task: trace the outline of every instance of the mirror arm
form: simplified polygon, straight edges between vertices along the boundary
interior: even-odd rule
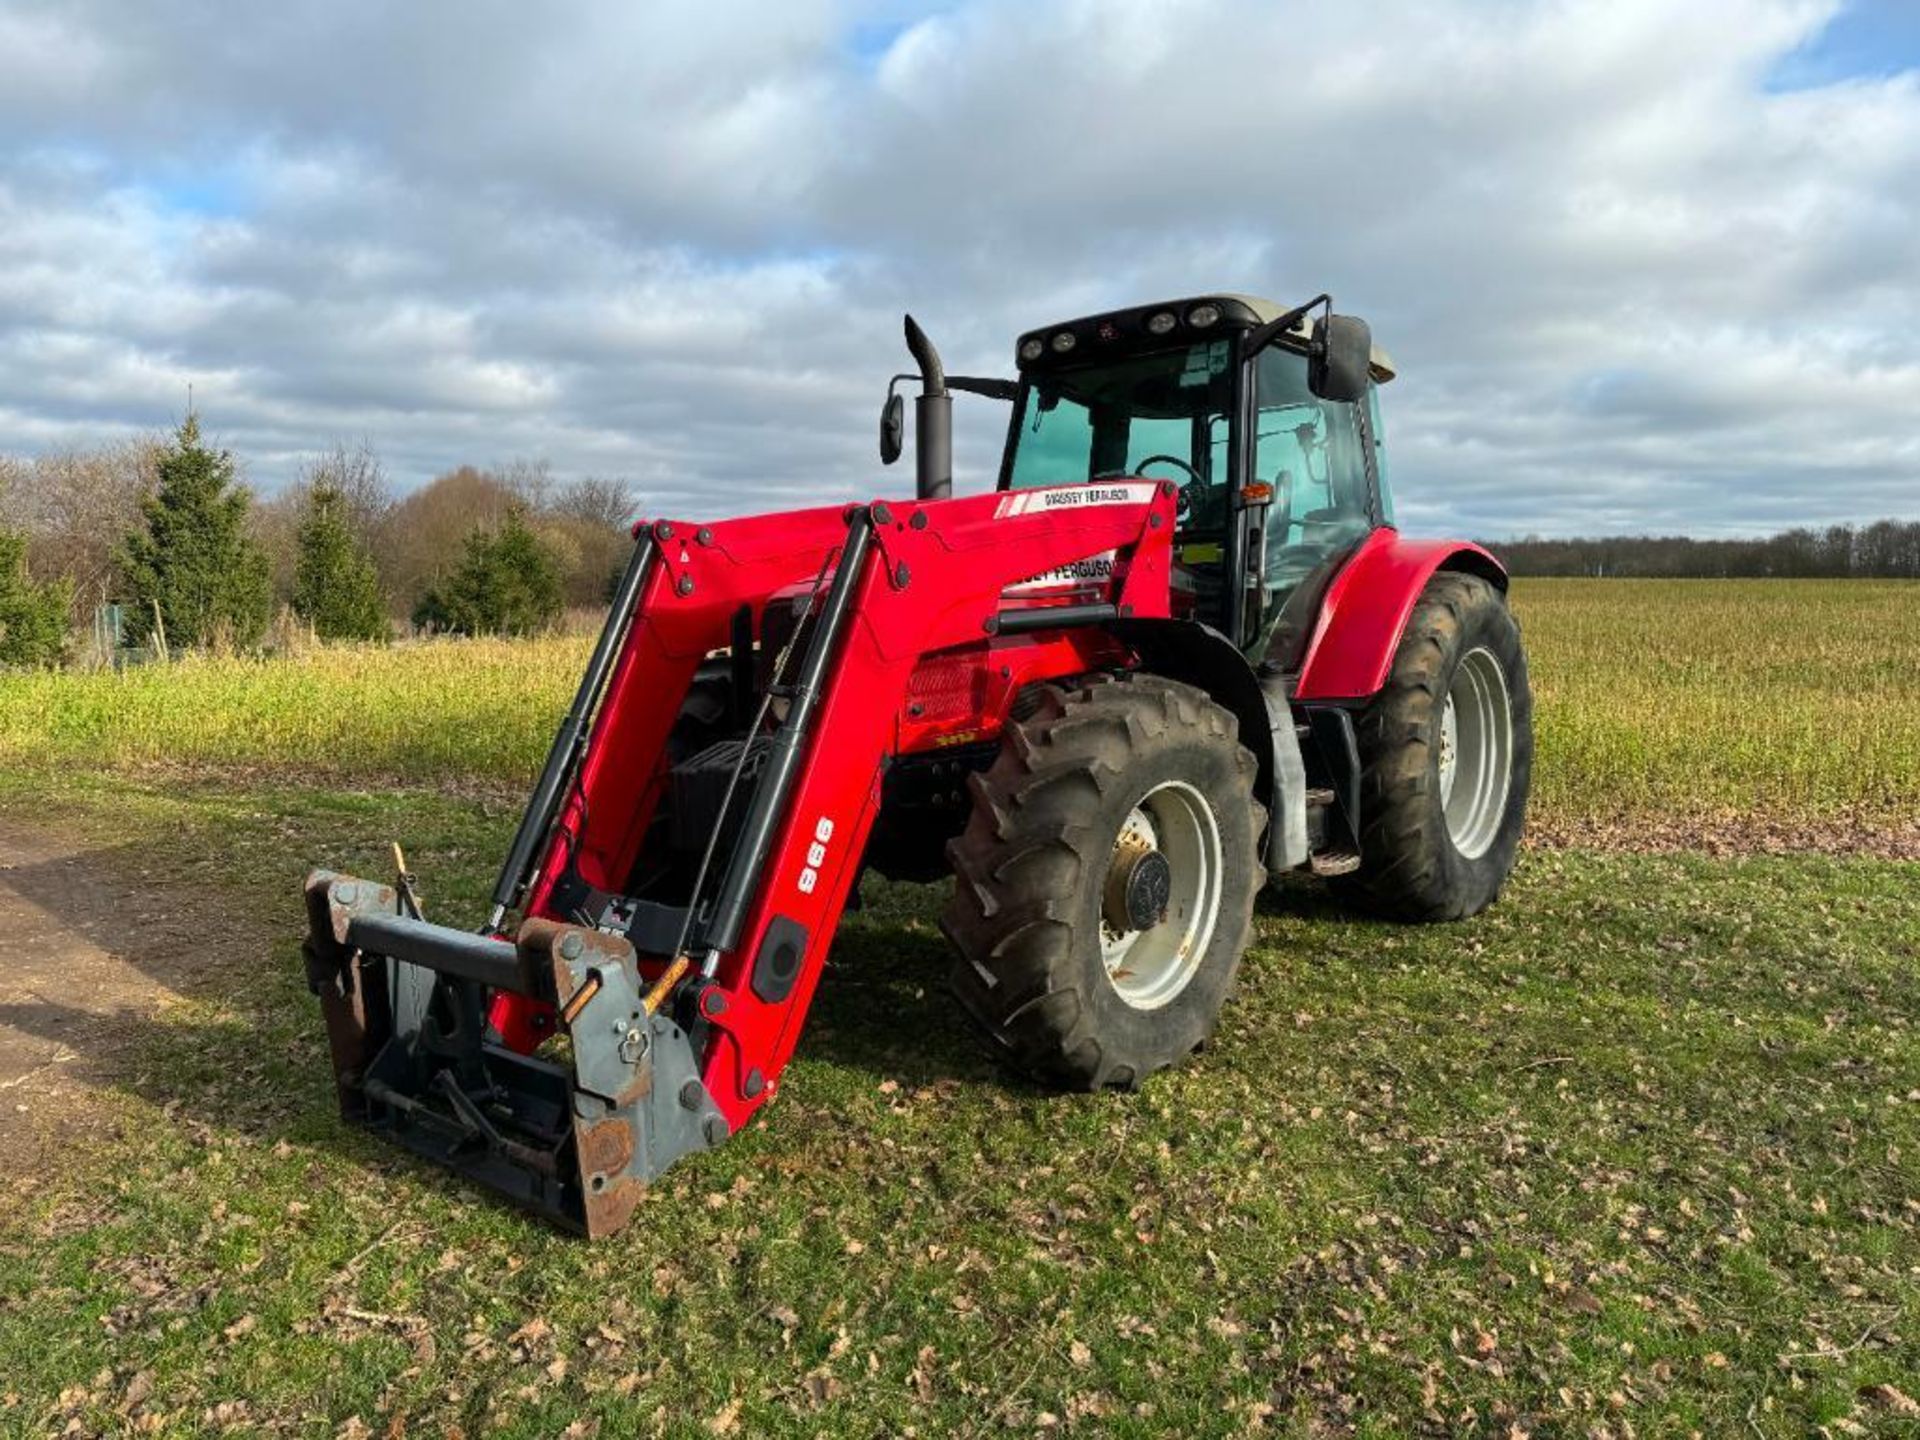
[[[948,375],[944,378],[948,389],[981,395],[987,398],[1012,402],[1019,396],[1019,382],[1004,379]]]
[[[1281,335],[1291,330],[1311,311],[1324,305],[1331,314],[1332,296],[1324,293],[1268,322],[1243,333],[1242,357],[1250,358],[1263,350]]]

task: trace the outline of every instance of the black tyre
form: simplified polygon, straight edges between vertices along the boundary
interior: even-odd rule
[[[1411,921],[1440,921],[1472,916],[1495,901],[1513,865],[1524,822],[1532,759],[1531,694],[1519,628],[1500,591],[1481,577],[1445,571],[1434,576],[1418,601],[1395,656],[1388,682],[1357,725],[1361,764],[1362,865],[1340,885],[1348,897],[1374,913]]]
[[[1134,1088],[1148,1075],[1183,1058],[1209,1039],[1249,938],[1253,901],[1264,876],[1257,842],[1265,818],[1253,796],[1256,761],[1239,742],[1235,718],[1197,689],[1149,675],[1120,675],[1042,692],[1036,713],[1008,725],[1001,753],[989,769],[972,777],[973,809],[965,831],[948,846],[957,882],[942,927],[959,951],[951,980],[963,1008],[1017,1069],[1065,1089]]]

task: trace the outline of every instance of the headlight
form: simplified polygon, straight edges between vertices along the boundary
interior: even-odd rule
[[[1164,335],[1172,331],[1177,323],[1177,316],[1169,310],[1153,314],[1146,322],[1146,327],[1152,335]]]
[[[1071,330],[1064,330],[1054,334],[1050,342],[1052,350],[1059,354],[1064,354],[1072,350],[1077,343],[1077,336]]]
[[[1019,358],[1023,361],[1030,362],[1039,358],[1044,352],[1044,345],[1042,340],[1036,336],[1022,342],[1018,351]]]
[[[1221,318],[1221,311],[1217,305],[1210,303],[1195,305],[1188,313],[1187,318],[1189,324],[1196,328],[1206,328],[1216,323]]]

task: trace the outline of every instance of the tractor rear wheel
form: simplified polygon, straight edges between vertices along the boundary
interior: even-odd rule
[[[1362,864],[1340,887],[1366,910],[1407,921],[1441,921],[1471,916],[1493,903],[1512,868],[1524,821],[1532,758],[1531,693],[1519,629],[1502,593],[1482,577],[1443,571],[1431,579],[1412,613],[1385,687],[1360,718]]]
[[[1239,743],[1235,718],[1197,689],[1153,676],[1125,674],[1042,691],[1036,713],[1009,724],[997,761],[972,779],[974,806],[965,831],[948,846],[957,884],[942,925],[958,951],[951,981],[962,1007],[1016,1067],[1048,1083],[1072,1089],[1129,1088],[1200,1047],[1211,1035],[1249,937],[1253,900],[1264,877],[1257,843],[1264,817],[1253,796],[1255,758]]]

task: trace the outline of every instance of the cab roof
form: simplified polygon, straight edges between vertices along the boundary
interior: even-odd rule
[[[1230,293],[1220,293],[1160,302],[1077,318],[1025,332],[1016,343],[1016,361],[1020,368],[1085,362],[1103,345],[1116,343],[1128,350],[1143,344],[1193,343],[1209,335],[1252,328],[1276,320],[1291,309],[1264,298]],[[1371,348],[1370,370],[1375,382],[1385,384],[1398,372],[1390,356],[1378,344]],[[1285,333],[1295,348],[1303,348],[1311,334],[1311,316],[1305,316]],[[1202,306],[1213,306],[1219,314],[1210,324],[1195,327],[1188,318]],[[1171,326],[1160,330],[1149,329],[1149,322],[1166,315],[1174,317]],[[1056,336],[1073,335],[1069,350],[1062,351],[1056,345]],[[1041,353],[1028,359],[1021,353],[1037,340]]]

